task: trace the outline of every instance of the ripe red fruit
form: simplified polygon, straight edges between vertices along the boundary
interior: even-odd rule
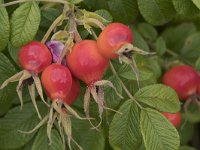
[[[73,48],[72,52],[67,55],[67,64],[73,75],[84,82],[89,85],[97,81],[102,79],[102,77],[108,66],[108,64],[109,60],[100,55],[98,51],[98,47],[96,41],[90,40],[84,40],[80,42],[75,44]]]
[[[162,114],[177,128],[178,128],[181,122],[181,114],[182,113],[178,112],[174,114],[173,113],[163,112]]]
[[[191,67],[186,65],[180,65],[182,66],[177,66],[171,69],[164,74],[163,79],[163,83],[171,87],[176,91],[178,95],[180,100],[182,100],[186,99],[197,92],[198,80],[198,75],[196,71]]]
[[[132,43],[133,39],[132,34],[132,32],[129,27],[123,24],[119,23],[113,23],[109,25],[100,33],[100,34],[97,41],[97,44],[99,48],[99,52],[105,57],[110,59],[111,58],[117,58],[118,56],[116,53],[117,50],[122,46],[127,43]]]
[[[70,105],[76,100],[80,93],[80,84],[78,80],[76,78],[72,77],[72,85],[71,89],[69,93],[64,100],[64,102],[65,102],[69,105]]]
[[[31,42],[21,48],[19,52],[19,61],[22,67],[27,70],[31,72],[32,73],[37,74],[44,70],[45,68],[51,64],[52,60],[52,56],[49,50],[46,46],[46,45],[40,42],[34,41]]]
[[[53,100],[64,100],[70,91],[72,86],[72,77],[70,72],[69,69],[62,65],[58,64],[53,64],[49,66],[43,71],[41,79],[44,87],[48,96]]]

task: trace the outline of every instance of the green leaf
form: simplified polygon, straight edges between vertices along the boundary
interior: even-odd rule
[[[141,131],[146,149],[147,150],[178,150],[178,149],[180,145],[180,140],[179,135],[177,131],[173,125],[160,113],[152,109],[148,108],[144,109],[142,109],[140,115],[140,125]]]
[[[192,1],[200,10],[200,1],[198,0],[192,0]]]
[[[168,28],[163,32],[162,36],[164,39],[168,48],[172,50],[174,50],[180,52],[180,51],[182,48],[187,37],[192,34],[196,32],[196,28],[194,24],[192,23],[184,23],[175,27]],[[173,36],[173,38],[171,37]],[[173,35],[172,34],[173,32]]]
[[[130,80],[136,80],[136,77],[133,71],[129,65],[125,64],[119,69],[119,75],[124,78]],[[151,70],[144,68],[139,68],[139,79],[140,81],[144,81],[149,79],[153,76],[153,72]]]
[[[83,3],[87,5],[87,7],[91,10],[96,10],[104,8],[104,9],[108,9],[108,5],[107,0],[91,0],[93,1],[89,0],[83,0]]]
[[[1,119],[0,120],[0,148],[3,149],[17,149],[23,146],[30,141],[33,137],[35,133],[34,133],[27,135],[23,134],[18,132],[18,130],[27,131],[31,130],[33,128],[38,124],[39,120],[36,112],[32,104],[33,103],[29,103],[24,105],[23,110],[20,110],[20,107],[17,107],[9,111],[5,117]],[[46,113],[46,108],[43,104],[39,103],[38,102],[38,107],[41,113],[42,114]]]
[[[47,8],[43,10],[42,13],[42,18],[43,16],[45,20],[46,19],[52,22],[60,15],[61,11],[57,10],[59,9],[51,8]]]
[[[52,144],[50,145],[49,146],[49,141],[47,135],[47,130],[46,126],[44,127],[42,127],[39,131],[36,137],[31,150],[61,150],[63,149],[62,144],[63,146],[61,138],[57,130],[53,129],[51,135],[52,140]]]
[[[129,23],[133,21],[137,16],[138,15],[138,11],[137,0],[109,0],[108,3],[110,10],[110,11],[112,15],[115,20],[113,21],[116,21],[125,23]]]
[[[195,67],[197,71],[200,71],[200,58],[199,56],[195,63]]]
[[[105,19],[110,22],[113,22],[113,19],[111,13],[110,15],[110,11],[109,13],[108,11],[104,9],[101,9],[94,12],[96,13]]]
[[[13,47],[11,43],[8,43],[8,51],[11,57],[15,62],[15,63],[19,65],[18,52],[19,54],[19,48],[17,48]]]
[[[156,41],[155,45],[157,53],[162,56],[166,51],[167,49],[166,44],[163,38],[164,37],[159,37]]]
[[[80,26],[78,27],[78,31],[82,39],[86,39],[88,37],[89,33],[84,27]]]
[[[197,150],[195,148],[187,146],[181,146],[179,150]]]
[[[8,86],[2,90],[0,90],[0,116],[6,112],[7,112],[12,103],[12,102],[14,98],[15,97],[16,97],[15,87],[12,85],[10,85]],[[11,63],[7,57],[1,53],[0,54],[0,73],[1,77],[0,80],[0,84],[5,80],[16,73],[16,69],[15,68]]]
[[[109,137],[109,141],[113,149],[120,150],[134,150],[139,149],[140,146],[142,142],[142,139],[139,126],[139,112],[138,108],[135,103],[131,100],[128,100],[122,105],[118,111],[122,113],[123,114],[120,114],[116,113],[112,122],[110,126]]]
[[[16,73],[16,69],[12,64],[10,61],[4,54],[0,53],[0,76],[1,74],[0,80],[0,84],[5,80]]]
[[[15,11],[12,16],[11,21],[11,42],[14,47],[19,47],[33,40],[38,30],[40,22],[40,11],[38,6],[36,2],[28,2],[19,6]]]
[[[149,51],[149,48],[147,43],[144,39],[139,32],[137,32],[135,28],[132,26],[131,27],[133,34],[133,38],[134,36],[133,42],[134,46],[138,46],[137,47],[146,51]]]
[[[160,78],[162,75],[161,65],[159,63],[158,58],[154,57],[150,58],[149,59],[149,63],[151,66],[150,65],[152,72],[153,70],[154,76],[155,74],[156,79]]]
[[[0,51],[1,51],[6,47],[9,40],[10,31],[10,27],[8,14],[6,10],[6,8],[2,7],[0,7]]]
[[[115,107],[118,106],[121,101],[120,102],[120,98],[112,88],[107,88],[104,90],[106,103],[107,107],[113,108],[117,108]],[[114,76],[111,76],[107,79],[110,81],[111,81],[116,88],[118,92],[122,95],[122,87],[120,83],[116,77],[117,76],[112,75]]]
[[[31,139],[22,149],[19,150],[31,150],[34,140],[35,139]]]
[[[158,34],[156,30],[152,25],[145,23],[140,23],[138,26],[137,30],[138,30],[145,39],[151,42],[155,40],[157,38]]]
[[[0,116],[1,116],[6,113],[9,109],[11,107],[12,103],[13,100],[16,95],[17,94],[13,94],[15,91],[14,87],[9,85],[9,86],[4,89],[0,91]]]
[[[191,103],[189,106],[187,113],[187,117],[186,114],[186,112],[182,113],[182,118],[188,119],[187,120],[187,121],[194,124],[195,123],[196,123],[200,122],[199,108],[198,105]]]
[[[198,14],[200,11],[198,9],[191,0],[172,0],[174,6],[177,12],[181,15],[187,15],[189,16]]]
[[[59,10],[54,8],[45,8],[47,9],[43,9],[41,12],[41,14],[42,20],[41,18],[40,26],[43,27],[49,28],[50,26],[53,22],[53,21],[63,12]]]
[[[84,150],[104,150],[105,145],[105,141],[104,137],[103,132],[99,132],[95,130],[91,130],[91,125],[87,122],[89,121],[84,120],[80,120],[72,117],[72,130],[73,128],[72,134],[74,139],[81,145]],[[77,148],[73,143],[73,149],[77,149]]]
[[[193,34],[188,37],[185,42],[183,49],[181,50],[182,56],[184,56],[186,58],[193,60],[196,58],[198,58],[199,55],[200,57],[200,42],[199,44],[200,38],[200,32],[197,32]]]
[[[192,138],[194,134],[194,130],[195,132],[194,128],[194,124],[192,124],[188,122],[184,125],[184,128],[183,129],[179,128],[178,130],[179,130],[180,139],[181,145],[185,145],[188,144],[188,143]],[[182,116],[182,120],[184,121],[183,114]]]
[[[138,0],[138,4],[140,12],[146,21],[154,25],[160,25],[164,24],[168,22],[174,17],[176,13],[172,3],[172,1],[166,0]]]
[[[135,94],[135,98],[139,101],[150,106],[155,108],[160,111],[167,112],[175,113],[179,111],[180,109],[180,103],[177,95],[175,91],[171,88],[167,86],[160,84],[155,84],[153,85],[147,86],[141,89]]]

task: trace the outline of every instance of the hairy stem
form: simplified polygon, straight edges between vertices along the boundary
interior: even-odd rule
[[[44,36],[41,42],[44,43],[46,42],[52,32],[58,25],[63,18],[63,14],[61,14],[61,15],[56,18],[56,19],[50,27]]]
[[[138,102],[132,95],[126,87],[118,75],[112,63],[113,62],[110,62],[110,66],[113,73],[119,81],[122,86],[122,87],[131,100],[132,100],[137,104],[140,109],[144,108],[138,103]]]
[[[105,28],[104,24],[99,21],[99,20],[92,18],[88,18],[87,21],[88,23],[95,24],[102,30],[106,29]]]
[[[91,30],[92,34],[96,41],[98,38],[94,30],[92,28]]]
[[[172,56],[176,57],[177,58],[190,65],[193,66],[193,64],[189,61],[179,55],[173,51],[169,49],[167,49],[166,52]]]
[[[69,14],[69,31],[71,35],[75,40],[76,42],[80,42],[82,40],[80,35],[77,29],[76,17],[75,16],[74,12],[74,8],[74,7],[70,9],[72,9],[70,13]]]
[[[74,43],[74,39],[76,42],[80,42],[82,40],[80,35],[77,29],[77,24],[75,20],[76,20],[74,12],[74,6],[69,6],[64,9],[66,14],[68,18],[69,24],[68,31],[69,29],[69,34],[70,34],[68,39],[65,43],[65,45],[62,51],[62,53],[61,53],[57,62],[57,64],[61,64],[62,61],[64,57],[68,52],[68,51],[72,49]]]

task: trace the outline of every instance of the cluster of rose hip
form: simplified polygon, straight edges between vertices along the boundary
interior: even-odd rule
[[[120,55],[119,50],[123,53],[123,46],[125,46],[124,51],[128,54],[126,45],[132,43],[132,33],[128,26],[120,23],[112,23],[105,28],[100,34],[97,40],[82,40],[74,44],[71,51],[68,51],[65,58],[62,63],[51,63],[53,59],[55,62],[56,58],[51,56],[57,56],[51,53],[50,49],[44,43],[33,41],[23,46],[19,51],[19,63],[24,70],[16,74],[7,80],[1,85],[1,89],[5,87],[10,82],[14,82],[19,81],[17,88],[17,92],[21,102],[23,105],[22,94],[22,87],[26,85],[28,87],[32,101],[38,114],[39,118],[42,118],[37,107],[35,97],[35,86],[40,97],[45,104],[50,107],[49,114],[43,118],[42,122],[48,122],[47,134],[51,141],[51,130],[53,123],[56,119],[62,124],[65,132],[68,136],[69,140],[73,140],[71,134],[71,122],[68,118],[68,113],[69,113],[80,119],[89,119],[89,107],[90,93],[99,107],[99,112],[103,114],[103,110],[107,108],[103,96],[103,91],[100,87],[107,84],[113,87],[113,85],[108,81],[102,79],[104,73],[108,67],[110,58],[116,58]],[[87,91],[85,95],[84,108],[87,118],[81,118],[70,106],[79,95],[80,89],[80,85],[78,80],[81,80],[87,84]],[[44,88],[48,97],[52,102],[51,106],[44,100],[42,89]],[[30,133],[43,124],[39,123],[32,131],[22,133]],[[41,79],[41,83],[38,75],[42,72]]]
[[[198,73],[193,67],[186,65],[179,65],[170,69],[164,74],[163,79],[163,83],[168,86],[169,86],[175,90],[180,100],[186,100],[186,102],[184,106],[185,110],[185,113],[187,113],[187,110],[190,103],[193,102],[197,104],[200,108],[200,102],[199,104],[200,96],[200,77]],[[179,112],[175,114],[173,114],[165,112],[166,113],[163,113],[171,122],[175,127],[179,127],[181,120],[181,113]]]

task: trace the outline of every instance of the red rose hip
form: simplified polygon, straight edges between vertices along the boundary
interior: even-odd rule
[[[100,34],[97,41],[97,46],[98,44],[99,49],[98,49],[101,54],[105,57],[110,59],[111,58],[117,58],[118,56],[116,53],[118,49],[122,46],[127,43],[132,43],[133,40],[132,33],[131,29],[127,26],[123,24],[119,23],[113,23],[109,25],[100,33]]]
[[[32,73],[37,74],[44,70],[45,68],[51,64],[52,60],[52,56],[49,50],[46,46],[46,45],[40,42],[34,41],[31,42],[21,48],[19,52],[19,61],[22,67],[27,70],[31,72]]]
[[[70,92],[69,92],[64,100],[64,102],[68,104],[69,105],[71,105],[78,97],[80,93],[80,84],[78,80],[76,78],[72,77],[72,86]]]
[[[58,64],[53,64],[49,66],[43,71],[41,79],[42,81],[42,83],[47,93],[47,94],[51,99],[52,100],[64,100],[70,91],[72,86],[72,77],[70,72],[69,69],[62,65]]]
[[[177,66],[169,70],[164,74],[163,79],[163,83],[171,87],[176,91],[178,95],[180,100],[184,100],[186,99],[197,92],[198,80],[198,75],[196,71],[191,67],[186,65],[180,65],[182,66]]]
[[[67,60],[67,64],[73,75],[84,82],[89,85],[97,81],[102,79],[102,77],[108,66],[108,59],[104,58],[103,56],[99,54],[98,49],[98,47],[96,41],[90,40],[84,40],[80,42],[75,44],[71,53],[68,54],[66,60]]]
[[[35,86],[42,101],[48,106],[49,106],[44,99],[40,80],[38,76],[38,73],[42,72],[45,68],[51,64],[52,60],[52,56],[50,52],[46,46],[43,43],[35,41],[33,41],[29,43],[20,48],[19,53],[19,62],[22,66],[23,70],[14,75],[5,81],[4,81],[0,87],[0,89],[2,89],[7,86],[10,82],[14,82],[19,81],[16,90],[20,100],[21,104],[21,109],[23,105],[22,91],[22,87],[27,86],[28,86],[29,92],[31,96],[32,101],[36,110],[38,114],[39,118],[41,118],[36,103],[35,96],[33,96],[35,93]]]
[[[110,81],[102,80],[103,75],[106,70],[108,66],[109,60],[101,55],[98,50],[98,47],[96,41],[90,40],[84,40],[75,44],[73,47],[72,52],[68,54],[66,60],[67,60],[67,64],[73,75],[77,78],[85,82],[88,86],[84,96],[84,110],[87,118],[90,118],[89,113],[89,106],[90,96],[92,95],[94,99],[98,106],[100,120],[102,115],[104,109],[109,109],[105,106],[103,86],[109,86],[113,87],[113,85]],[[100,124],[96,127],[90,122],[93,127],[97,128]]]
[[[178,128],[181,122],[181,114],[182,113],[178,112],[174,114],[173,113],[163,112],[162,114],[177,128]]]
[[[81,119],[85,119],[80,117],[76,111],[72,109],[69,105],[73,104],[72,103],[78,95],[79,94],[80,86],[78,81],[72,77],[71,73],[68,68],[60,64],[52,64],[46,68],[43,72],[41,78],[42,83],[45,90],[48,96],[52,101],[52,102],[49,113],[47,117],[49,117],[49,119],[47,123],[47,135],[50,141],[50,144],[52,141],[51,136],[51,132],[55,119],[57,118],[60,123],[59,126],[60,130],[64,129],[64,131],[66,134],[68,138],[68,145],[70,145],[72,139],[71,128],[71,122],[70,115],[74,115],[76,118]],[[76,145],[80,147],[77,142],[74,141],[74,138],[73,141]]]

